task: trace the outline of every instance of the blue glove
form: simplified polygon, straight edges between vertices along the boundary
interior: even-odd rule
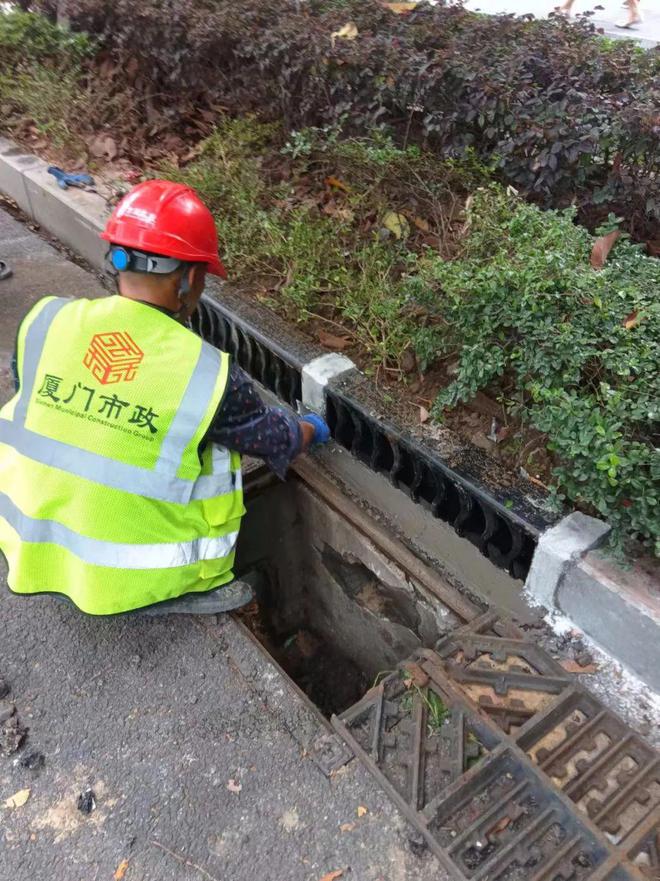
[[[324,444],[328,442],[330,438],[330,430],[324,419],[316,414],[312,413],[304,416],[301,420],[313,426],[315,431],[312,440],[312,444]]]
[[[78,187],[82,188],[94,185],[94,180],[89,174],[83,173],[67,173],[60,168],[55,166],[50,166],[47,170],[49,174],[53,175],[57,181],[59,187],[66,190],[70,186]]]

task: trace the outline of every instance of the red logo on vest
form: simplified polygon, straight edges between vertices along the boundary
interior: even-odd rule
[[[110,384],[122,381],[131,381],[136,377],[137,368],[145,355],[127,332],[109,332],[97,334],[93,336],[83,362],[101,384]]]

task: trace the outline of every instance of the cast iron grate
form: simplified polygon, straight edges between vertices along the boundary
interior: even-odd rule
[[[424,838],[441,862],[461,881],[639,881],[658,877],[660,834],[660,757],[649,745],[592,696],[574,685],[569,675],[510,622],[498,621],[490,612],[443,639],[435,651],[421,650],[371,689],[358,703],[333,721],[333,726]]]

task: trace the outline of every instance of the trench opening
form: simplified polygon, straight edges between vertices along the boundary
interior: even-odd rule
[[[343,712],[361,698],[378,677],[393,670],[418,647],[432,647],[442,635],[460,623],[447,608],[425,594],[353,527],[350,523],[300,481],[269,483],[246,495],[247,513],[240,534],[236,562],[236,573],[258,572],[257,601],[237,614],[274,659],[326,717]]]

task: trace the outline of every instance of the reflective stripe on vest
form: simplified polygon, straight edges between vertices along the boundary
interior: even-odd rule
[[[67,595],[81,610],[94,615],[118,614],[189,593],[209,591],[231,581],[236,541],[244,512],[239,454],[203,441],[225,393],[229,374],[229,358],[149,306],[119,299],[80,301],[49,298],[35,305],[18,332],[19,392],[0,412],[0,547],[9,562],[8,586],[19,595],[53,592]],[[92,341],[103,335],[127,337],[141,355],[136,385],[106,389],[107,395],[101,395],[102,385],[133,381],[134,377],[100,378],[86,362]],[[122,416],[123,424],[101,419],[98,396],[88,417],[84,415],[91,400],[74,398],[75,389],[90,385],[108,402],[110,392],[125,388]],[[158,420],[152,431],[145,425],[130,426],[134,412],[148,410]],[[48,403],[44,397],[55,393],[40,385],[42,372],[67,387]],[[80,365],[90,370],[95,381],[79,382]],[[97,363],[105,370],[102,350]]]
[[[193,499],[210,498],[237,490],[236,475],[227,468],[223,476],[219,467],[214,469],[214,478],[204,475],[193,481],[164,474],[181,460],[192,433],[208,409],[220,363],[220,353],[204,341],[180,407],[162,443],[159,458],[153,470],[123,463],[36,433],[25,428],[27,408],[34,389],[37,369],[48,331],[54,318],[62,308],[72,301],[64,299],[55,299],[46,303],[27,331],[20,391],[12,422],[0,418],[0,441],[7,443],[29,458],[47,465],[55,463],[57,467],[83,478],[128,492],[160,500],[184,504]]]
[[[22,541],[36,543],[53,543],[65,547],[87,563],[114,568],[140,570],[163,569],[189,565],[200,561],[226,557],[233,551],[239,533],[235,531],[223,536],[199,538],[189,542],[173,543],[137,544],[106,542],[84,536],[55,521],[28,517],[4,494],[0,492],[0,514],[15,530]]]

